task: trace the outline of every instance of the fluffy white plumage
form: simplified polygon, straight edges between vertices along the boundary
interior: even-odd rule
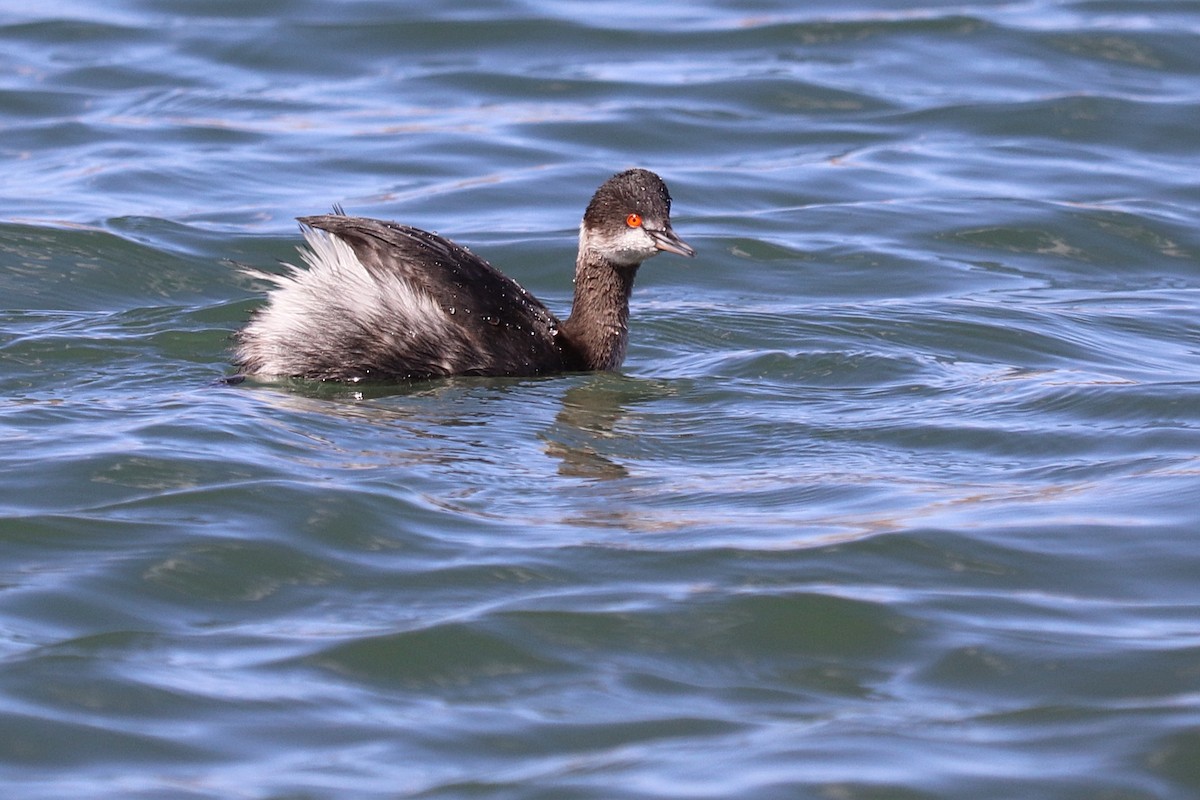
[[[259,375],[286,376],[301,372],[308,365],[314,343],[330,340],[333,330],[351,337],[362,331],[375,333],[389,328],[397,317],[407,320],[407,335],[440,336],[446,324],[445,312],[434,300],[395,275],[374,274],[365,267],[352,248],[338,237],[313,228],[305,228],[303,233],[307,246],[297,248],[308,270],[288,264],[286,273],[274,274],[245,267],[245,273],[274,284],[277,288],[269,293],[267,307],[255,315],[245,329],[244,339],[257,343],[253,353]]]

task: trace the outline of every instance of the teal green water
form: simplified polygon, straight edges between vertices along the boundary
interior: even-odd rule
[[[0,774],[6,798],[889,798],[1194,799],[1200,792],[1200,7],[1196,2],[740,3],[474,2],[447,6],[352,2],[120,2],[0,10]],[[226,385],[231,335],[261,301],[263,287],[226,263],[294,260],[295,217],[332,206],[439,230],[498,264],[558,311],[566,311],[579,215],[597,184],[632,165],[655,169],[672,187],[675,226],[699,256],[647,263],[634,294],[631,351],[622,373],[521,380],[462,379],[402,386]]]

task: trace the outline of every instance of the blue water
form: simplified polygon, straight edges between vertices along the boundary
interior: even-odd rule
[[[1200,792],[1200,2],[1141,0],[926,3],[469,2],[450,5],[286,0],[257,3],[114,1],[0,7],[0,774],[5,798],[821,798],[1078,798],[1187,800]],[[228,385],[230,340],[267,288],[229,264],[295,261],[296,217],[331,207],[434,229],[471,247],[565,314],[579,217],[598,183],[630,165],[655,169],[672,188],[675,227],[699,255],[648,262],[633,293],[631,352],[621,372],[527,380],[461,379],[392,386]]]

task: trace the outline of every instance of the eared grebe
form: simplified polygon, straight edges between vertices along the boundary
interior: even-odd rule
[[[402,225],[336,213],[299,219],[308,247],[299,251],[309,268],[278,275],[250,272],[275,284],[265,305],[237,335],[236,363],[242,375],[342,381],[418,379],[452,375],[525,376],[569,371],[618,369],[626,355],[628,304],[638,266],[661,250],[691,257],[695,251],[673,232],[669,218],[671,199],[663,181],[651,171],[635,169],[614,175],[596,191],[582,219],[571,315],[562,322],[521,286],[466,249],[434,233]]]

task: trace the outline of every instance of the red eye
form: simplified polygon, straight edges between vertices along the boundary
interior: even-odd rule
[[[631,228],[636,228],[642,226],[642,217],[636,213],[630,213],[626,219],[626,224]]]

